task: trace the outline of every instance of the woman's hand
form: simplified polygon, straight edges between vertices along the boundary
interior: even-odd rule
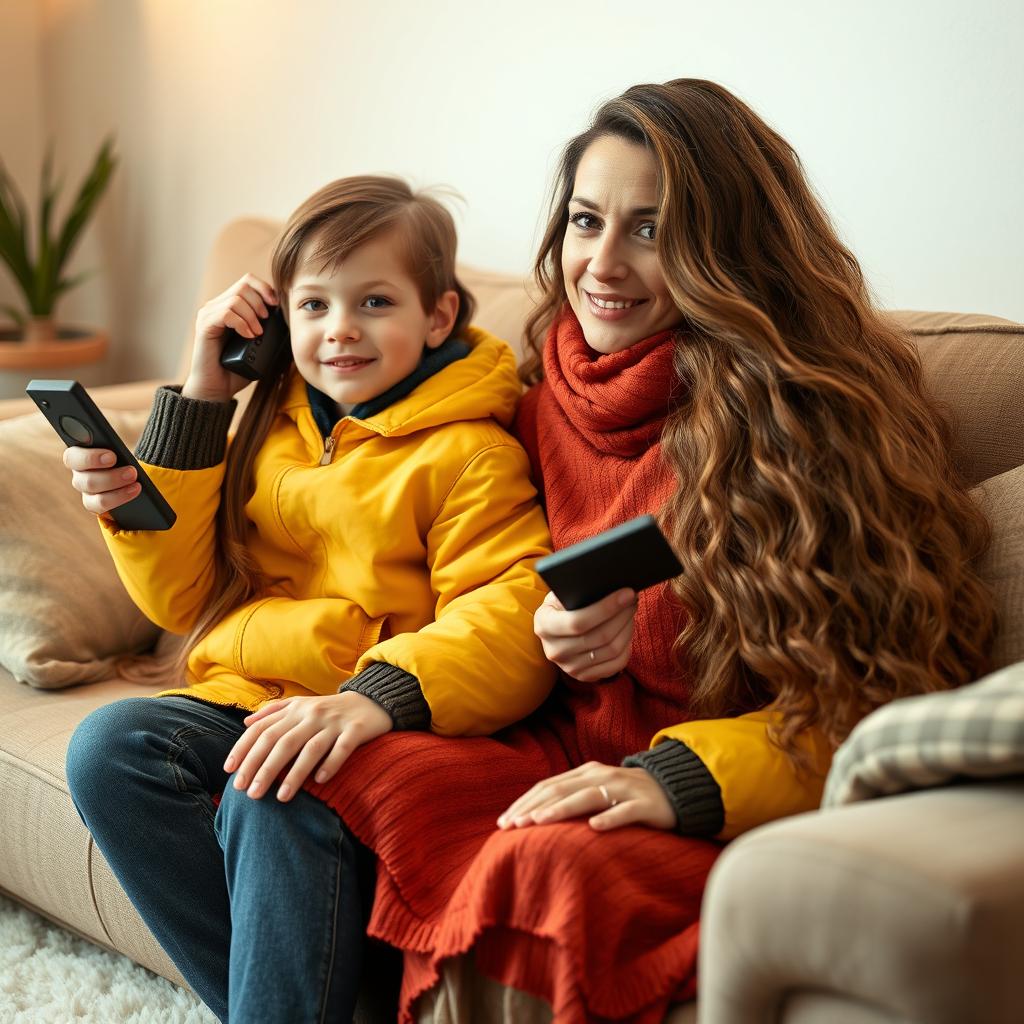
[[[631,824],[640,824],[667,830],[676,827],[676,814],[660,784],[643,768],[616,767],[595,762],[590,762],[571,770],[539,782],[510,806],[497,820],[498,827],[504,829],[539,824],[548,824],[589,814],[589,825],[596,830],[607,830]]]
[[[244,719],[247,729],[233,747],[224,764],[225,772],[236,771],[233,782],[235,790],[247,789],[248,796],[260,799],[283,769],[294,759],[294,764],[277,790],[277,799],[283,802],[291,798],[319,764],[315,780],[322,783],[333,777],[354,750],[371,740],[392,730],[392,717],[378,704],[360,693],[344,691],[338,694],[314,697],[301,696],[272,701]]]
[[[190,374],[182,390],[183,397],[209,401],[226,402],[251,382],[221,367],[220,358],[226,328],[232,328],[244,338],[252,338],[264,332],[259,321],[269,315],[269,305],[277,305],[278,299],[275,290],[270,284],[251,274],[246,274],[225,291],[202,306],[197,315]]]
[[[636,607],[636,595],[631,589],[615,591],[600,601],[581,609],[567,611],[551,591],[534,614],[534,632],[540,639],[546,657],[572,678],[586,682],[599,680],[615,675],[624,668],[630,657]]]
[[[141,489],[136,480],[137,474],[134,467],[124,466],[113,469],[116,459],[115,453],[109,450],[73,446],[65,449],[62,457],[65,465],[72,470],[72,486],[81,493],[83,506],[98,517],[137,497]]]

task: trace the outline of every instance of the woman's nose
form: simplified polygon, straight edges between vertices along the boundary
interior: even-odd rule
[[[609,280],[620,279],[626,276],[628,271],[621,256],[619,242],[611,232],[604,232],[595,241],[595,247],[591,254],[588,264],[588,271],[596,280]]]

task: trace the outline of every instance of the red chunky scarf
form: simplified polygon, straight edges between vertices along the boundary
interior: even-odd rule
[[[576,315],[567,307],[552,327],[545,346],[543,360],[547,383],[565,418],[598,451],[629,457],[639,455],[657,442],[669,409],[674,377],[673,360],[677,331],[668,328],[621,351],[609,354],[599,354],[588,346]]]

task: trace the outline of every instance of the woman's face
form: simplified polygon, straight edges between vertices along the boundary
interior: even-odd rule
[[[658,206],[657,167],[649,150],[613,135],[594,140],[581,157],[568,207],[569,220],[562,250],[562,268],[568,302],[579,320],[588,346],[602,354],[618,352],[660,331],[678,324],[683,318],[669,296],[655,248],[656,219]]]

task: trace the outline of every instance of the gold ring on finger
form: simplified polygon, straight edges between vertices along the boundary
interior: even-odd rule
[[[606,786],[604,785],[599,785],[598,788],[605,800],[607,807],[611,808],[617,805],[618,800],[611,797]]]
[[[595,651],[590,649],[589,654],[589,658],[591,663],[593,663],[596,659]]]

